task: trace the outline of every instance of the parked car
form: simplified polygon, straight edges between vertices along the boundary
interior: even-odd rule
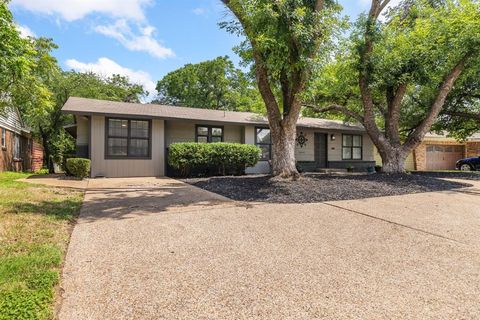
[[[456,169],[463,171],[467,171],[480,170],[480,155],[479,157],[475,157],[462,159],[457,161],[456,164]]]

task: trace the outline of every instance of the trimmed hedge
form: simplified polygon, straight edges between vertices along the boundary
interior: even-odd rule
[[[261,150],[257,146],[244,144],[232,143],[174,143],[169,146],[168,162],[171,167],[179,171],[182,176],[197,175],[240,175],[245,173],[245,168],[255,166],[260,158]]]
[[[75,177],[83,179],[84,178],[88,177],[90,172],[91,161],[89,159],[79,158],[70,158],[66,160],[66,164],[67,172]]]

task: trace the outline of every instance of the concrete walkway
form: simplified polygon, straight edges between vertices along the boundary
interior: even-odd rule
[[[480,319],[480,184],[464,190],[317,204],[240,204],[174,180],[153,179],[102,179],[90,181],[80,219],[72,235],[62,281],[63,299],[59,315],[60,320],[75,319]]]

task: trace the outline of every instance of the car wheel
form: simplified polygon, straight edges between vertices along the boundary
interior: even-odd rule
[[[468,164],[464,164],[460,166],[460,170],[463,171],[472,171],[472,167]]]

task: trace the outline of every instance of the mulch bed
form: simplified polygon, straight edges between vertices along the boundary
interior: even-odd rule
[[[468,184],[443,180],[438,178],[446,178],[427,174],[372,174],[352,175],[330,174],[306,174],[296,181],[286,181],[266,175],[257,175],[253,176],[196,178],[183,179],[184,182],[238,201],[255,201],[281,203],[308,203],[341,200],[347,200],[386,196],[449,190],[472,186]],[[460,178],[458,177],[448,176],[448,178]]]
[[[413,174],[430,177],[437,178],[461,179],[464,180],[473,180],[480,181],[480,171],[469,172],[455,171],[447,171],[443,172],[439,171],[428,171],[430,172],[422,171],[417,171],[419,172],[414,172]]]

